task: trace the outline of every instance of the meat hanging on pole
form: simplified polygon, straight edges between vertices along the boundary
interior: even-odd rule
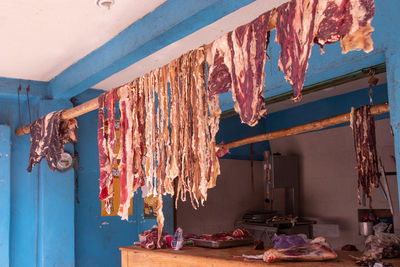
[[[263,95],[265,61],[270,29],[277,27],[277,41],[283,47],[279,63],[292,85],[297,99],[301,98],[301,92],[313,42],[323,45],[335,40],[345,42],[345,37],[350,35],[349,44],[361,39],[368,40],[368,35],[361,38],[355,37],[361,28],[369,25],[373,12],[363,12],[367,15],[357,17],[355,8],[363,9],[373,8],[373,1],[366,0],[357,6],[360,0],[349,0],[353,25],[343,33],[338,34],[336,28],[327,29],[327,9],[334,5],[316,0],[294,0],[264,14],[248,24],[240,27],[216,40],[211,44],[188,52],[161,68],[144,75],[121,88],[120,112],[121,122],[121,149],[118,155],[121,184],[121,198],[120,215],[126,220],[130,197],[141,185],[143,196],[152,196],[158,199],[157,218],[160,234],[163,227],[162,194],[176,195],[176,206],[179,199],[185,201],[188,193],[194,209],[203,204],[207,197],[207,190],[215,186],[220,169],[215,138],[219,127],[220,111],[218,94],[231,90],[235,104],[235,108],[243,122],[253,127],[265,113],[265,105]],[[116,90],[105,95],[109,125],[106,142],[99,137],[99,145],[106,143],[107,149],[101,157],[108,157],[108,166],[112,166],[115,161],[115,112]],[[334,15],[340,17],[337,13],[347,9],[340,6]],[[363,49],[368,50],[367,40]],[[341,0],[330,0],[337,4]],[[100,114],[98,123],[102,123]],[[175,191],[174,185],[175,179],[177,185]],[[362,46],[352,45],[358,49]],[[107,174],[113,171],[108,168]],[[357,24],[353,18],[358,18]],[[99,111],[103,113],[104,106]]]
[[[109,214],[110,214],[112,206],[111,200],[113,196],[113,177],[112,168],[109,155],[108,144],[109,139],[108,130],[108,121],[106,118],[105,104],[106,94],[105,92],[98,97],[99,104],[98,119],[98,147],[99,155],[100,177],[100,189],[99,198],[101,201],[105,201],[104,210]]]
[[[211,95],[218,93],[225,93],[231,88],[235,111],[239,114],[242,122],[252,126],[256,125],[259,119],[266,114],[265,102],[263,94],[264,80],[264,71],[267,47],[269,42],[269,35],[268,26],[270,18],[270,12],[267,12],[248,24],[244,25],[216,40],[210,46],[210,54],[208,57],[208,63],[210,66],[208,82],[208,90]]]
[[[77,127],[77,123],[75,119],[67,120],[65,121],[61,120],[61,115],[63,111],[56,112],[52,112],[38,119],[31,124],[30,129],[31,136],[30,139],[31,143],[30,154],[27,171],[31,172],[33,167],[45,157],[49,167],[53,171],[55,170],[63,152],[64,152],[64,145],[70,141],[76,142],[77,140],[74,131],[75,127]]]
[[[281,5],[277,10],[276,35],[276,40],[281,47],[281,51],[278,64],[279,69],[286,74],[285,78],[292,85],[294,93],[293,100],[297,102],[301,100],[301,91],[304,83],[306,71],[308,67],[308,60],[310,56],[314,40],[314,29],[316,13],[319,0],[295,0],[290,2],[286,5]]]
[[[281,51],[278,64],[279,69],[285,73],[286,80],[291,84],[294,93],[293,101],[301,101],[301,91],[304,84],[306,71],[314,42],[320,45],[322,50],[324,45],[340,41],[343,53],[355,50],[363,50],[367,52],[373,51],[373,43],[370,35],[374,29],[370,24],[375,13],[374,0],[292,0],[271,11],[266,12],[250,23],[239,27],[235,30],[222,36],[210,44],[208,57],[207,61],[209,65],[208,88],[211,94],[220,94],[231,90],[234,103],[235,111],[239,114],[242,122],[252,126],[256,125],[259,118],[266,114],[263,95],[265,59],[270,30],[276,27],[276,40],[281,47]]]
[[[375,187],[379,187],[379,182],[380,176],[378,166],[378,161],[376,147],[375,124],[373,115],[371,115],[369,106],[363,106],[357,109],[352,108],[350,119],[350,127],[352,128],[353,132],[355,151],[357,163],[358,177],[358,203],[361,204],[361,200],[364,196],[368,198],[370,207],[372,202],[372,189]]]

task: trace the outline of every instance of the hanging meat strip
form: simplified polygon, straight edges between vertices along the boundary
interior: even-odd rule
[[[160,119],[159,132],[159,138],[163,140],[159,142],[161,142],[160,153],[160,165],[159,163],[160,183],[161,188],[159,193],[164,194],[168,191],[173,191],[173,184],[167,184],[168,180],[166,177],[166,168],[168,161],[169,163],[171,149],[170,145],[169,124],[169,111],[168,104],[169,100],[168,93],[168,70],[167,66],[163,66],[160,71],[161,79],[161,83],[158,94],[159,98]]]
[[[99,199],[106,202],[104,208],[108,215],[111,211],[111,200],[113,196],[113,189],[112,185],[113,183],[112,174],[109,173],[110,169],[110,161],[108,147],[108,129],[107,121],[105,117],[105,101],[106,93],[104,93],[99,96],[98,101],[99,105],[98,118],[98,147],[99,155],[100,177],[100,188]]]
[[[314,42],[320,45],[323,53],[323,45],[336,42],[340,40],[343,54],[349,51],[362,49],[366,52],[372,51],[373,47],[371,36],[373,28],[370,24],[375,13],[374,0],[294,0],[286,4],[281,5],[277,10],[276,37],[277,42],[281,45],[281,50],[278,67],[287,75],[285,77],[293,87],[294,95],[293,99],[296,101],[301,101],[301,91],[303,86],[313,43]]]
[[[189,159],[190,155],[189,151],[190,149],[189,144],[189,140],[191,137],[189,134],[189,119],[188,117],[190,113],[190,103],[188,100],[188,95],[190,95],[190,88],[188,88],[190,75],[188,75],[190,58],[190,52],[181,56],[179,62],[179,74],[178,74],[180,82],[179,98],[180,114],[179,123],[180,121],[180,142],[181,140],[180,149],[180,160],[179,164],[180,168],[180,172],[178,178],[178,187],[180,187],[181,197],[181,201],[186,201],[186,194],[189,190],[187,182],[189,175],[189,171],[191,167]]]
[[[374,29],[370,24],[375,13],[374,0],[368,0],[362,1],[358,0],[329,0],[325,1],[319,1],[316,18],[315,37],[314,41],[321,46],[322,51],[325,44],[333,43],[340,40],[342,45],[343,53],[347,53],[348,51],[362,49],[366,52],[369,52],[373,50],[373,43],[371,38],[371,34]]]
[[[225,93],[229,91],[231,87],[232,82],[231,75],[232,65],[231,52],[229,48],[228,39],[228,34],[226,34],[219,38],[212,43],[209,47],[209,52],[207,55],[207,60],[209,67],[208,86],[208,90],[210,95]]]
[[[372,189],[379,186],[379,173],[376,148],[375,126],[373,114],[371,115],[369,106],[363,106],[358,109],[352,108],[350,121],[350,125],[353,131],[355,150],[357,163],[358,177],[358,201],[360,205],[364,194],[369,200],[370,207],[371,209],[372,195]]]
[[[133,120],[133,141],[134,167],[134,177],[133,192],[144,185],[144,179],[143,160],[145,148],[145,122],[144,89],[141,85],[141,78],[137,79],[130,84],[133,100],[132,106],[133,110],[132,112]]]
[[[211,138],[210,143],[210,171],[209,175],[210,177],[208,185],[208,188],[212,188],[216,186],[216,182],[217,178],[220,173],[220,169],[219,160],[217,156],[217,149],[215,137],[219,129],[219,125],[221,110],[219,106],[219,98],[217,94],[213,96],[208,96],[208,100],[209,118],[208,124],[210,129],[210,134]]]
[[[359,50],[363,49],[367,53],[373,50],[373,43],[371,35],[374,29],[370,24],[375,13],[374,0],[350,0],[351,4],[351,13],[353,22],[349,31],[341,40],[342,52],[346,53],[353,50]]]
[[[267,46],[269,42],[269,32],[266,31],[269,23],[270,11],[260,16],[255,20],[250,23],[237,28],[236,30],[228,34],[228,43],[231,53],[231,58],[232,62],[231,66],[232,96],[235,102],[234,106],[235,110],[240,116],[242,123],[246,123],[250,126],[255,126],[260,118],[266,115],[265,103],[263,90],[264,84],[264,70],[266,59]]]
[[[108,196],[105,200],[104,210],[109,214],[110,214],[112,207],[112,201],[114,192],[113,183],[114,170],[114,166],[117,162],[116,147],[116,118],[115,120],[116,108],[115,104],[117,97],[117,90],[114,88],[106,94],[105,99],[105,103],[107,110],[107,146],[109,161],[108,169],[107,173],[106,184]]]
[[[60,159],[61,155],[64,151],[64,145],[71,140],[76,141],[76,137],[74,132],[74,128],[77,127],[77,123],[75,119],[65,121],[61,120],[61,115],[63,111],[56,112],[52,112],[43,117],[40,118],[31,124],[30,130],[31,138],[30,158],[29,159],[27,171],[31,172],[33,167],[45,157],[49,167],[53,172],[56,168],[57,164]]]
[[[190,102],[192,114],[191,115],[191,151],[191,157],[192,167],[190,173],[191,177],[189,182],[192,206],[196,209],[199,205],[199,201],[201,194],[199,189],[199,185],[201,180],[200,162],[198,153],[199,149],[199,142],[200,130],[198,127],[199,123],[198,122],[199,117],[198,115],[199,111],[198,100],[199,97],[196,85],[196,81],[195,68],[198,72],[199,69],[197,65],[197,55],[196,51],[192,51],[191,54],[190,66],[191,72],[189,83],[190,81]]]
[[[239,113],[242,122],[252,126],[257,125],[258,119],[266,115],[265,103],[263,95],[264,77],[264,70],[266,58],[266,52],[269,41],[269,33],[268,29],[270,12],[267,12],[248,24],[242,26],[218,39],[211,44],[208,59],[209,68],[208,89],[210,95],[224,93],[232,88],[232,96],[235,103],[234,107],[236,112]]]
[[[131,100],[129,96],[130,86],[124,86],[119,89],[120,97],[119,105],[120,117],[120,146],[118,156],[119,161],[118,168],[119,172],[120,192],[120,204],[118,212],[118,216],[119,214],[123,220],[128,220],[128,212],[130,204],[130,200],[133,195],[133,161],[132,144],[133,140],[132,131],[133,124],[132,117],[132,105]]]
[[[196,59],[194,63],[193,74],[194,72],[194,85],[196,92],[197,96],[197,100],[196,113],[193,115],[196,116],[196,124],[192,127],[197,127],[198,133],[198,141],[197,150],[193,151],[197,154],[197,160],[200,166],[200,174],[199,189],[201,196],[201,203],[202,205],[207,198],[207,191],[209,178],[210,150],[209,151],[210,139],[208,125],[208,113],[207,96],[207,92],[208,91],[204,90],[206,82],[205,63],[206,57],[204,49],[202,47],[196,50]]]
[[[180,124],[179,95],[179,82],[178,75],[179,63],[179,59],[174,59],[169,65],[169,71],[170,93],[171,100],[170,101],[170,113],[171,143],[170,159],[167,163],[166,177],[168,180],[169,187],[166,186],[166,192],[172,195],[174,194],[173,184],[173,180],[179,175],[179,161],[180,131]],[[178,183],[178,191],[180,187]]]
[[[304,83],[306,71],[308,67],[308,60],[311,54],[311,51],[314,39],[314,25],[318,2],[318,0],[293,0],[285,5],[281,5],[277,10],[276,40],[281,46],[281,51],[278,65],[279,69],[285,73],[285,77],[293,87],[294,94],[293,101],[301,101],[301,91]]]
[[[141,190],[143,190],[145,196],[151,196],[153,193],[153,181],[155,173],[154,172],[154,156],[155,148],[154,137],[154,133],[156,126],[154,123],[155,118],[155,114],[153,113],[155,105],[154,98],[154,88],[151,83],[151,78],[150,74],[145,74],[143,77],[143,85],[145,96],[145,110],[146,114],[145,127],[145,180],[145,188]]]

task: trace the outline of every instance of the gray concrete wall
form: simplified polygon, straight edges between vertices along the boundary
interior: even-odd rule
[[[221,174],[218,179],[216,187],[208,190],[208,197],[204,207],[200,207],[198,210],[194,210],[189,201],[183,202],[179,201],[177,212],[177,226],[182,228],[185,233],[194,233],[198,234],[207,233],[215,233],[220,231],[233,230],[235,220],[240,219],[243,214],[249,210],[263,210],[263,197],[264,193],[263,180],[263,162],[258,161],[254,161],[254,186],[252,186],[250,171],[250,161],[244,160],[220,159],[221,169]]]
[[[300,209],[303,216],[317,219],[319,223],[339,224],[340,232],[340,238],[327,238],[334,247],[338,248],[345,244],[350,243],[361,248],[365,240],[358,233],[358,215],[357,210],[365,208],[357,204],[357,175],[352,132],[349,126],[343,126],[321,131],[277,139],[270,142],[272,152],[279,152],[285,155],[299,155],[300,183]],[[382,158],[386,171],[395,171],[395,163],[391,157],[394,153],[394,146],[390,128],[389,119],[376,121],[377,148],[378,156]],[[396,176],[388,176],[388,180],[395,211],[394,225],[397,233],[400,228],[400,222]],[[374,189],[372,208],[389,208],[379,189]]]

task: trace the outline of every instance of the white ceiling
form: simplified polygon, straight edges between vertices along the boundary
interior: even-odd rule
[[[0,32],[1,36],[0,49],[0,77],[17,78],[42,81],[49,81],[71,65],[108,41],[134,22],[161,5],[165,0],[142,1],[138,0],[117,0],[110,10],[98,7],[93,0],[0,0]]]
[[[263,13],[288,1],[289,0],[257,0],[252,3],[234,12],[180,40],[159,50],[153,54],[135,63],[129,67],[113,75],[94,86],[92,88],[107,90],[117,87],[131,81],[137,77],[150,71],[151,70],[169,63],[172,59],[176,58],[188,51],[196,48],[204,44],[210,43],[214,40],[226,33],[238,27],[251,21]]]

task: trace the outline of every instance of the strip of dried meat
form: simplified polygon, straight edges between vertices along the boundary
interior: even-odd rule
[[[281,5],[277,10],[276,36],[276,40],[281,46],[281,51],[278,64],[279,69],[287,75],[285,77],[292,86],[294,92],[293,101],[301,101],[301,91],[304,83],[306,71],[308,67],[308,60],[310,56],[314,40],[314,29],[318,0],[294,0],[284,5]]]
[[[214,41],[209,48],[210,52],[207,60],[209,65],[208,90],[210,95],[225,93],[231,88],[235,111],[240,115],[242,122],[252,126],[256,125],[261,117],[265,116],[266,112],[265,103],[263,94],[264,78],[264,70],[266,58],[266,52],[269,41],[269,32],[268,28],[270,17],[270,12],[267,12],[248,24],[244,25]]]
[[[109,190],[111,181],[108,180],[109,176],[109,167],[110,163],[109,159],[107,142],[108,140],[107,125],[107,121],[105,117],[105,98],[106,94],[104,93],[99,96],[98,101],[99,105],[98,118],[98,147],[99,155],[100,177],[100,188],[99,199],[104,201],[112,197],[112,191],[114,190]],[[110,212],[110,203],[111,202],[107,201],[107,205],[105,205],[105,210]]]
[[[144,178],[145,174],[143,168],[143,159],[145,151],[145,120],[144,89],[141,85],[141,78],[136,80],[131,84],[133,95],[133,110],[132,112],[134,125],[133,126],[133,143],[134,165],[134,177],[133,192],[144,185]]]
[[[340,40],[342,45],[343,53],[347,53],[348,51],[362,49],[366,52],[372,51],[373,47],[373,43],[371,38],[371,34],[374,29],[370,24],[375,13],[374,0],[366,0],[362,1],[358,0],[328,0],[326,1],[319,1],[317,13],[317,18],[315,30],[315,42],[321,46],[322,51],[325,44],[333,43]]]
[[[267,31],[270,15],[269,11],[248,24],[239,27],[228,35],[228,43],[230,48],[232,64],[231,65],[232,95],[235,102],[234,106],[235,110],[240,116],[242,123],[246,123],[250,126],[255,126],[260,118],[266,115],[265,103],[263,90],[264,84],[264,70],[266,59],[267,46],[269,42],[269,32]]]
[[[132,136],[132,114],[131,103],[129,97],[129,86],[124,86],[119,89],[120,97],[119,105],[120,117],[120,125],[119,129],[120,133],[120,146],[118,154],[118,158],[119,162],[118,167],[119,172],[120,194],[120,204],[118,212],[118,216],[119,214],[123,220],[128,220],[128,211],[130,204],[130,200],[133,195],[132,189],[133,183],[133,173]]]
[[[369,200],[370,208],[372,201],[372,189],[379,186],[379,178],[380,178],[378,166],[376,146],[375,126],[374,117],[370,112],[370,106],[363,106],[357,109],[352,108],[351,114],[350,125],[353,131],[355,150],[357,163],[358,177],[358,201],[360,205],[364,194]]]
[[[218,95],[210,96],[209,94],[208,99],[208,105],[209,113],[208,124],[209,126],[211,139],[210,140],[210,175],[209,173],[210,178],[208,184],[208,188],[212,188],[216,186],[216,180],[220,173],[220,166],[218,157],[217,152],[216,139],[215,141],[216,135],[219,129],[219,125],[221,110],[219,106],[219,99]]]
[[[30,127],[31,141],[30,156],[27,171],[31,172],[33,167],[45,157],[49,167],[53,172],[56,168],[57,164],[61,157],[61,155],[64,151],[64,145],[70,141],[76,141],[76,136],[74,130],[77,125],[77,123],[75,119],[65,121],[61,120],[61,115],[63,111],[56,112],[52,112],[43,117],[40,118],[33,122]]]
[[[231,52],[229,48],[228,39],[228,34],[226,34],[219,38],[212,43],[209,47],[209,52],[207,56],[207,60],[209,67],[208,86],[208,90],[210,95],[225,93],[229,91],[232,85],[232,80],[231,75],[232,65]]]
[[[151,83],[151,78],[150,74],[145,74],[143,77],[143,85],[145,96],[145,114],[146,118],[145,121],[145,169],[145,186],[142,190],[146,196],[151,196],[153,193],[153,181],[155,173],[154,172],[154,154],[155,150],[154,133],[156,126],[154,123],[155,118],[155,114],[153,112],[155,107],[154,96],[154,88]]]
[[[179,60],[175,58],[169,65],[169,72],[170,94],[170,133],[171,143],[170,160],[167,164],[166,176],[168,180],[168,184],[173,185],[173,181],[179,174],[179,165],[178,167],[180,157],[179,153],[180,139],[180,127],[179,92],[179,81],[178,76],[179,64]],[[173,195],[174,193],[173,187],[169,186],[166,188],[166,192]],[[178,185],[178,191],[180,186]]]

